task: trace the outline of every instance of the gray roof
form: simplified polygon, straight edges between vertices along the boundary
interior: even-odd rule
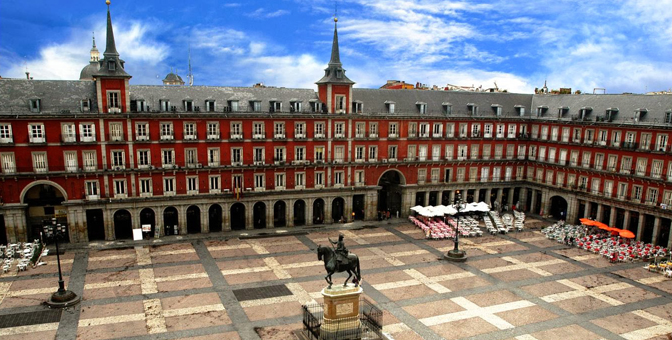
[[[94,61],[92,61],[88,65],[84,67],[80,73],[80,77],[79,80],[93,80],[94,74],[96,74],[99,70],[99,63]]]
[[[179,82],[184,83],[183,79],[178,75],[172,72],[168,74],[167,75],[163,80],[163,82]]]
[[[5,114],[28,113],[31,99],[40,99],[41,112],[47,112],[58,113],[70,111],[74,113],[80,112],[81,106],[81,100],[90,99],[93,107],[91,112],[94,112],[97,101],[96,96],[96,83],[92,81],[82,81],[38,80],[16,79],[0,79],[0,114]]]
[[[112,25],[109,7],[108,3],[107,20],[107,26],[106,49],[103,54],[104,58],[99,61],[99,70],[93,76],[132,78],[129,74],[124,71],[124,61],[120,59],[119,54],[116,49],[116,47]],[[116,65],[112,71],[108,66],[108,63],[113,63]]]

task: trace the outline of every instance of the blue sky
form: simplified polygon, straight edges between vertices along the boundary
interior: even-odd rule
[[[492,87],[494,83],[513,92],[530,93],[547,79],[550,88],[569,87],[591,93],[594,88],[606,88],[607,93],[659,91],[672,88],[672,0],[589,0],[518,0],[472,1],[418,0],[338,0],[338,10],[341,59],[349,77],[360,87],[377,88],[390,79],[444,86],[448,84]],[[188,51],[190,45],[195,85],[247,86],[260,82],[273,86],[314,88],[328,62],[333,31],[334,0],[219,1],[211,0],[176,1],[172,0],[112,0],[111,10],[117,46],[133,84],[158,84],[173,67],[186,80]],[[78,79],[80,70],[88,63],[93,30],[100,52],[104,52],[106,8],[103,0],[34,1],[2,0],[0,4],[0,77],[23,77],[26,67],[35,79]]]

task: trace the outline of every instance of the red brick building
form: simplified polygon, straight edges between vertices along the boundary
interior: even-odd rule
[[[70,226],[70,242],[132,238],[132,229],[149,224],[154,236],[178,233],[204,233],[231,230],[327,224],[350,218],[374,220],[380,211],[407,216],[410,206],[451,204],[456,190],[461,190],[468,201],[485,201],[497,208],[525,210],[575,222],[586,215],[614,226],[634,231],[639,239],[669,246],[672,196],[672,160],[669,139],[672,116],[672,97],[640,95],[563,95],[371,89],[354,88],[340,61],[336,28],[330,62],[315,90],[261,87],[156,86],[132,85],[116,47],[108,9],[108,30],[105,53],[85,69],[92,80],[62,81],[0,79],[0,243],[37,238],[44,219],[55,217]]]

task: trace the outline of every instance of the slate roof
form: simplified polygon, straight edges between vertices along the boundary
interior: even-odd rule
[[[80,77],[79,80],[93,80],[93,76],[99,71],[99,63],[95,61],[91,61],[88,65],[84,67],[80,73]]]
[[[47,113],[48,112],[59,113],[63,111],[80,112],[81,106],[81,100],[90,99],[94,108],[97,102],[96,95],[96,83],[92,81],[83,81],[75,80],[71,81],[53,80],[2,79],[0,79],[0,114],[6,114],[29,113],[29,100],[34,99],[40,99],[41,112]]]

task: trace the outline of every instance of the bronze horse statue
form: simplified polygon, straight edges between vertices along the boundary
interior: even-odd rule
[[[331,248],[325,247],[318,245],[317,249],[318,259],[324,262],[325,268],[327,272],[325,279],[329,285],[328,289],[332,288],[332,282],[331,277],[333,273],[347,272],[349,275],[344,284],[344,288],[354,273],[353,282],[357,288],[361,280],[360,264],[357,255],[352,253],[348,254],[348,259],[347,263],[339,263],[336,259],[336,252]]]

